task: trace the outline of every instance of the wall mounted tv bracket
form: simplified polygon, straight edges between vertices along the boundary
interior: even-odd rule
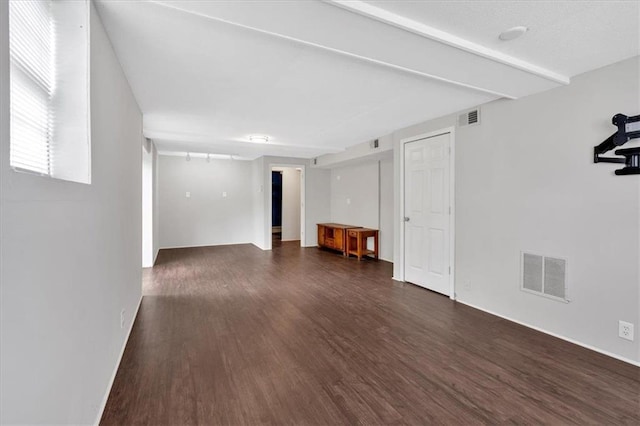
[[[615,171],[615,175],[627,175],[640,174],[640,147],[635,148],[619,149],[614,152],[617,155],[623,157],[605,157],[601,155],[622,145],[632,139],[640,138],[640,115],[629,117],[622,114],[615,114],[612,119],[612,123],[618,127],[618,131],[594,148],[594,163],[616,163],[625,164],[624,168]]]

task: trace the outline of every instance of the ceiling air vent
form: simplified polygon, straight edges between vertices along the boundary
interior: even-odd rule
[[[473,109],[475,110],[468,111],[458,116],[458,126],[462,127],[465,126],[477,124],[480,122],[480,118],[479,109]]]
[[[548,297],[566,302],[568,302],[567,291],[567,261],[564,259],[545,256],[528,253],[522,253],[521,262],[521,289],[524,291]]]

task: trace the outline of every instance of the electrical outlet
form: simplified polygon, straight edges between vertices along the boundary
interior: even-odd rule
[[[125,309],[123,309],[121,310],[120,321],[120,325],[121,329],[123,329],[125,325]]]
[[[347,205],[350,205],[351,204],[351,200],[352,199],[348,198],[346,200]]]
[[[634,324],[623,321],[619,321],[619,337],[627,340],[632,341],[634,340]]]
[[[222,197],[225,198],[227,197],[227,192],[225,191],[223,192],[222,193]]]
[[[185,194],[186,198],[190,198],[191,196],[191,192],[186,192]]]

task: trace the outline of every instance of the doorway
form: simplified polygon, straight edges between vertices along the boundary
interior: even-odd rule
[[[453,137],[451,132],[442,132],[431,135],[425,135],[403,142],[403,215],[402,219],[404,280],[450,297],[454,298],[453,279],[454,240],[453,205],[453,157],[452,153]]]
[[[271,202],[271,244],[272,248],[282,245],[283,242],[294,241],[301,241],[302,233],[302,169],[298,167],[273,166],[271,172],[271,181],[272,185]]]

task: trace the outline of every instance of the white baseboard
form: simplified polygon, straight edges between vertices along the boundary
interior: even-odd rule
[[[120,352],[118,359],[111,377],[105,394],[102,402],[96,419],[94,425],[99,425],[102,416],[105,408],[118,370],[125,350],[127,344],[140,308],[143,297],[141,294],[134,316],[132,318],[131,324],[128,331]]]
[[[553,332],[548,331],[539,327],[520,321],[511,318],[469,303],[456,299],[457,302],[504,319],[546,334],[566,341],[599,353],[636,366],[640,366],[640,361],[636,361],[584,343],[567,337]]]
[[[164,246],[159,249],[172,249],[191,248],[210,247],[221,246],[236,245],[255,244],[251,242],[232,242],[228,243],[208,244],[191,245],[177,246]]]

